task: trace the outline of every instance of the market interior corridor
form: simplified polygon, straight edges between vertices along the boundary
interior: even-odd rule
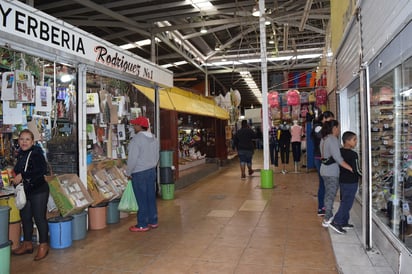
[[[103,230],[88,231],[86,239],[74,241],[71,247],[64,249],[52,249],[45,260],[37,262],[33,261],[34,254],[11,257],[11,273],[195,273],[306,273],[338,273],[336,262],[328,230],[321,227],[321,217],[316,216],[317,196],[317,176],[315,171],[307,173],[305,168],[300,174],[289,172],[285,174],[280,173],[281,169],[275,170],[274,177],[275,187],[271,189],[261,189],[259,172],[241,181],[237,157],[228,165],[219,169],[219,171],[183,189],[175,191],[174,200],[158,200],[159,218],[159,228],[146,232],[129,232],[128,228],[135,223],[135,215],[120,219],[120,223],[109,225]],[[258,169],[263,168],[262,149],[254,155],[254,168]],[[286,169],[294,171],[291,163]]]

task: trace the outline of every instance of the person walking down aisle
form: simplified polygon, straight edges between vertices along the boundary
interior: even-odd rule
[[[339,165],[353,173],[352,167],[343,160],[340,151],[340,146],[338,138],[339,134],[339,122],[335,120],[324,122],[322,130],[322,139],[320,144],[321,154],[322,155],[320,172],[325,184],[325,215],[322,224],[323,227],[328,227],[332,221],[333,217],[333,204],[339,185]]]
[[[253,139],[256,139],[256,134],[248,125],[247,120],[242,120],[241,124],[241,128],[237,132],[234,139],[235,144],[238,154],[240,163],[241,175],[241,180],[246,178],[245,170],[247,165],[249,177],[254,173],[252,166],[252,161],[254,149]]]
[[[325,194],[325,187],[323,179],[320,174],[321,160],[320,144],[322,137],[322,131],[321,133],[323,123],[330,120],[334,119],[334,114],[330,111],[326,111],[319,115],[318,120],[314,123],[311,135],[314,145],[314,162],[318,175],[319,181],[318,192],[317,197],[318,195],[318,205],[317,216],[324,216],[325,214],[324,200]]]
[[[19,148],[16,164],[14,168],[15,176],[12,183],[16,186],[23,183],[26,196],[26,205],[20,211],[20,215],[22,220],[23,234],[23,242],[17,249],[13,251],[13,255],[21,255],[29,253],[33,253],[33,246],[32,242],[34,219],[39,235],[39,245],[37,255],[33,258],[36,261],[43,259],[47,256],[49,251],[48,240],[48,223],[46,215],[47,211],[47,206],[49,195],[49,187],[47,182],[44,177],[47,172],[47,164],[41,148],[34,145],[34,135],[30,130],[25,129],[20,132],[18,140]]]
[[[130,122],[134,127],[135,134],[128,145],[128,156],[126,173],[132,180],[133,189],[139,209],[137,215],[137,224],[130,227],[129,230],[132,232],[144,232],[158,227],[158,216],[156,200],[156,167],[159,160],[159,143],[155,136],[148,130],[149,126],[149,120],[145,117],[141,116],[137,118],[130,121]]]
[[[329,227],[341,234],[345,233],[345,229],[353,229],[353,225],[349,223],[350,213],[355,197],[358,187],[359,178],[363,175],[362,174],[358,158],[358,154],[353,150],[357,144],[357,137],[355,133],[350,131],[346,131],[342,136],[343,148],[340,149],[341,154],[345,162],[347,162],[352,168],[354,172],[351,172],[344,168],[340,167],[340,174],[339,178],[341,198],[340,205],[338,210],[332,222]]]

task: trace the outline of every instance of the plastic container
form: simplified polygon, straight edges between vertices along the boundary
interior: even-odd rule
[[[21,231],[21,222],[19,221],[20,222],[10,223],[9,226],[9,239],[12,243],[11,246],[11,250],[14,250],[19,247],[20,243]]]
[[[72,245],[72,224],[73,216],[68,216],[66,217],[56,217],[48,219],[49,230],[50,238],[50,247],[56,249],[61,249],[69,247]]]
[[[95,206],[89,207],[88,211],[89,221],[89,229],[92,230],[97,230],[104,229],[106,226],[107,212],[107,204],[101,204]]]
[[[106,220],[107,224],[112,224],[119,223],[120,221],[120,211],[118,210],[119,202],[120,204],[120,199],[116,199],[114,200],[113,200],[108,203],[107,212],[107,216]]]
[[[161,188],[162,198],[164,200],[170,200],[174,199],[174,191],[175,185],[173,184],[161,184]]]
[[[81,240],[85,238],[86,238],[87,230],[87,213],[84,211],[77,214],[72,215],[73,219],[72,224],[72,240]]]
[[[171,150],[166,150],[164,151],[160,151],[160,167],[171,167],[173,164],[173,151]]]
[[[174,183],[173,172],[172,168],[170,167],[160,167],[160,183],[163,184],[170,184]]]
[[[20,212],[17,208],[15,202],[15,197],[13,196],[11,196],[5,199],[0,199],[0,206],[6,206],[10,207],[10,211],[9,220],[10,223],[13,223],[21,221]]]
[[[121,219],[129,217],[129,213],[127,212],[120,211],[120,217]]]
[[[3,274],[9,274],[10,272],[10,268],[11,252],[10,248],[11,244],[11,241],[7,241],[7,242],[0,245],[0,273]]]
[[[7,243],[9,240],[9,215],[10,207],[6,206],[0,206],[0,245]]]

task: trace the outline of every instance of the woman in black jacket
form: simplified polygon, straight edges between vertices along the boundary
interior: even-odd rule
[[[37,254],[33,260],[37,261],[46,257],[49,251],[48,242],[48,224],[46,216],[47,210],[47,205],[49,194],[49,187],[44,177],[47,172],[47,164],[41,148],[34,145],[34,135],[30,130],[25,129],[20,132],[18,141],[19,147],[17,162],[14,168],[15,175],[13,182],[15,186],[23,182],[27,201],[25,206],[19,211],[22,219],[23,235],[24,237],[23,242],[17,249],[13,251],[13,254],[18,255],[28,254],[33,252],[32,236],[33,234],[33,218],[37,227],[39,235],[39,246]]]

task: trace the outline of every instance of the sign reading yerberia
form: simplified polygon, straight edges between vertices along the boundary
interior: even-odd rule
[[[25,39],[28,45],[35,43],[41,45],[41,49],[47,51],[47,47],[59,50],[72,55],[78,60],[83,60],[88,63],[92,62],[126,73],[169,87],[173,86],[173,76],[171,72],[155,65],[150,62],[97,37],[96,37],[66,23],[22,3],[18,1],[6,1],[0,0],[0,38],[2,33],[6,33],[11,37],[17,37]]]

